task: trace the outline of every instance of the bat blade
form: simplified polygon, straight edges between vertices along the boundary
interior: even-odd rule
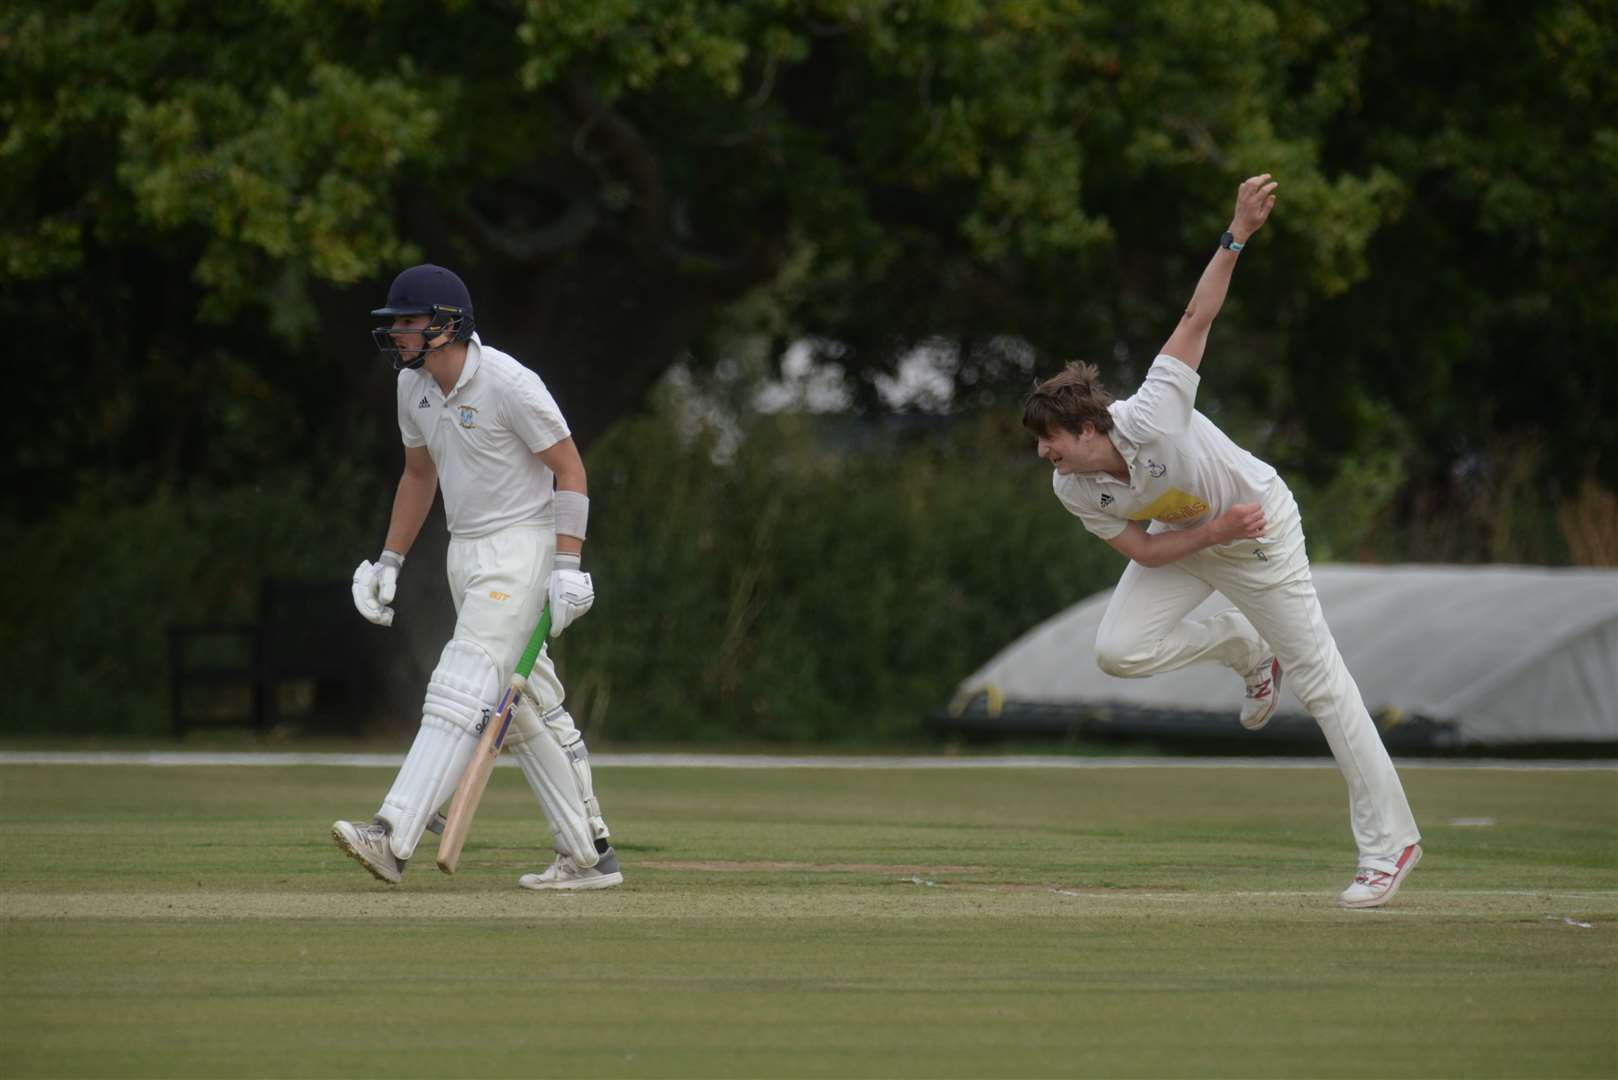
[[[521,691],[522,680],[516,677],[503,696],[499,710],[489,721],[453,795],[436,856],[437,866],[446,874],[454,875],[474,817],[503,745],[504,737]]]

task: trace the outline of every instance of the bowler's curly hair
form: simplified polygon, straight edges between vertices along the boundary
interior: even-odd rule
[[[1113,430],[1113,420],[1107,406],[1113,401],[1112,395],[1101,385],[1099,368],[1087,363],[1075,361],[1067,364],[1062,372],[1038,384],[1025,400],[1022,420],[1023,426],[1037,437],[1044,438],[1060,428],[1076,435],[1081,434],[1085,423],[1093,424],[1097,432],[1103,434]]]

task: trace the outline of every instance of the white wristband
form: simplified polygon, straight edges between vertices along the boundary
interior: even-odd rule
[[[582,540],[586,538],[589,507],[589,498],[580,492],[569,490],[557,490],[554,494],[556,529],[557,534],[572,536]]]
[[[554,556],[553,565],[554,570],[567,570],[578,571],[581,567],[581,556],[577,553],[559,552]]]
[[[397,569],[401,569],[405,559],[404,555],[390,549],[384,549],[377,561],[378,565],[391,564]]]

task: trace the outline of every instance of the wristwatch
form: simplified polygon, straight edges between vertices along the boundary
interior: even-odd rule
[[[1239,253],[1246,247],[1245,243],[1235,241],[1233,234],[1229,231],[1225,231],[1220,238],[1220,247],[1230,250],[1234,253]]]

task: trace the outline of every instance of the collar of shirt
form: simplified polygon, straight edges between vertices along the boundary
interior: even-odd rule
[[[474,332],[468,344],[467,353],[463,367],[455,385],[448,394],[443,396],[446,402],[462,390],[476,373],[480,362],[481,345],[478,335]]]

